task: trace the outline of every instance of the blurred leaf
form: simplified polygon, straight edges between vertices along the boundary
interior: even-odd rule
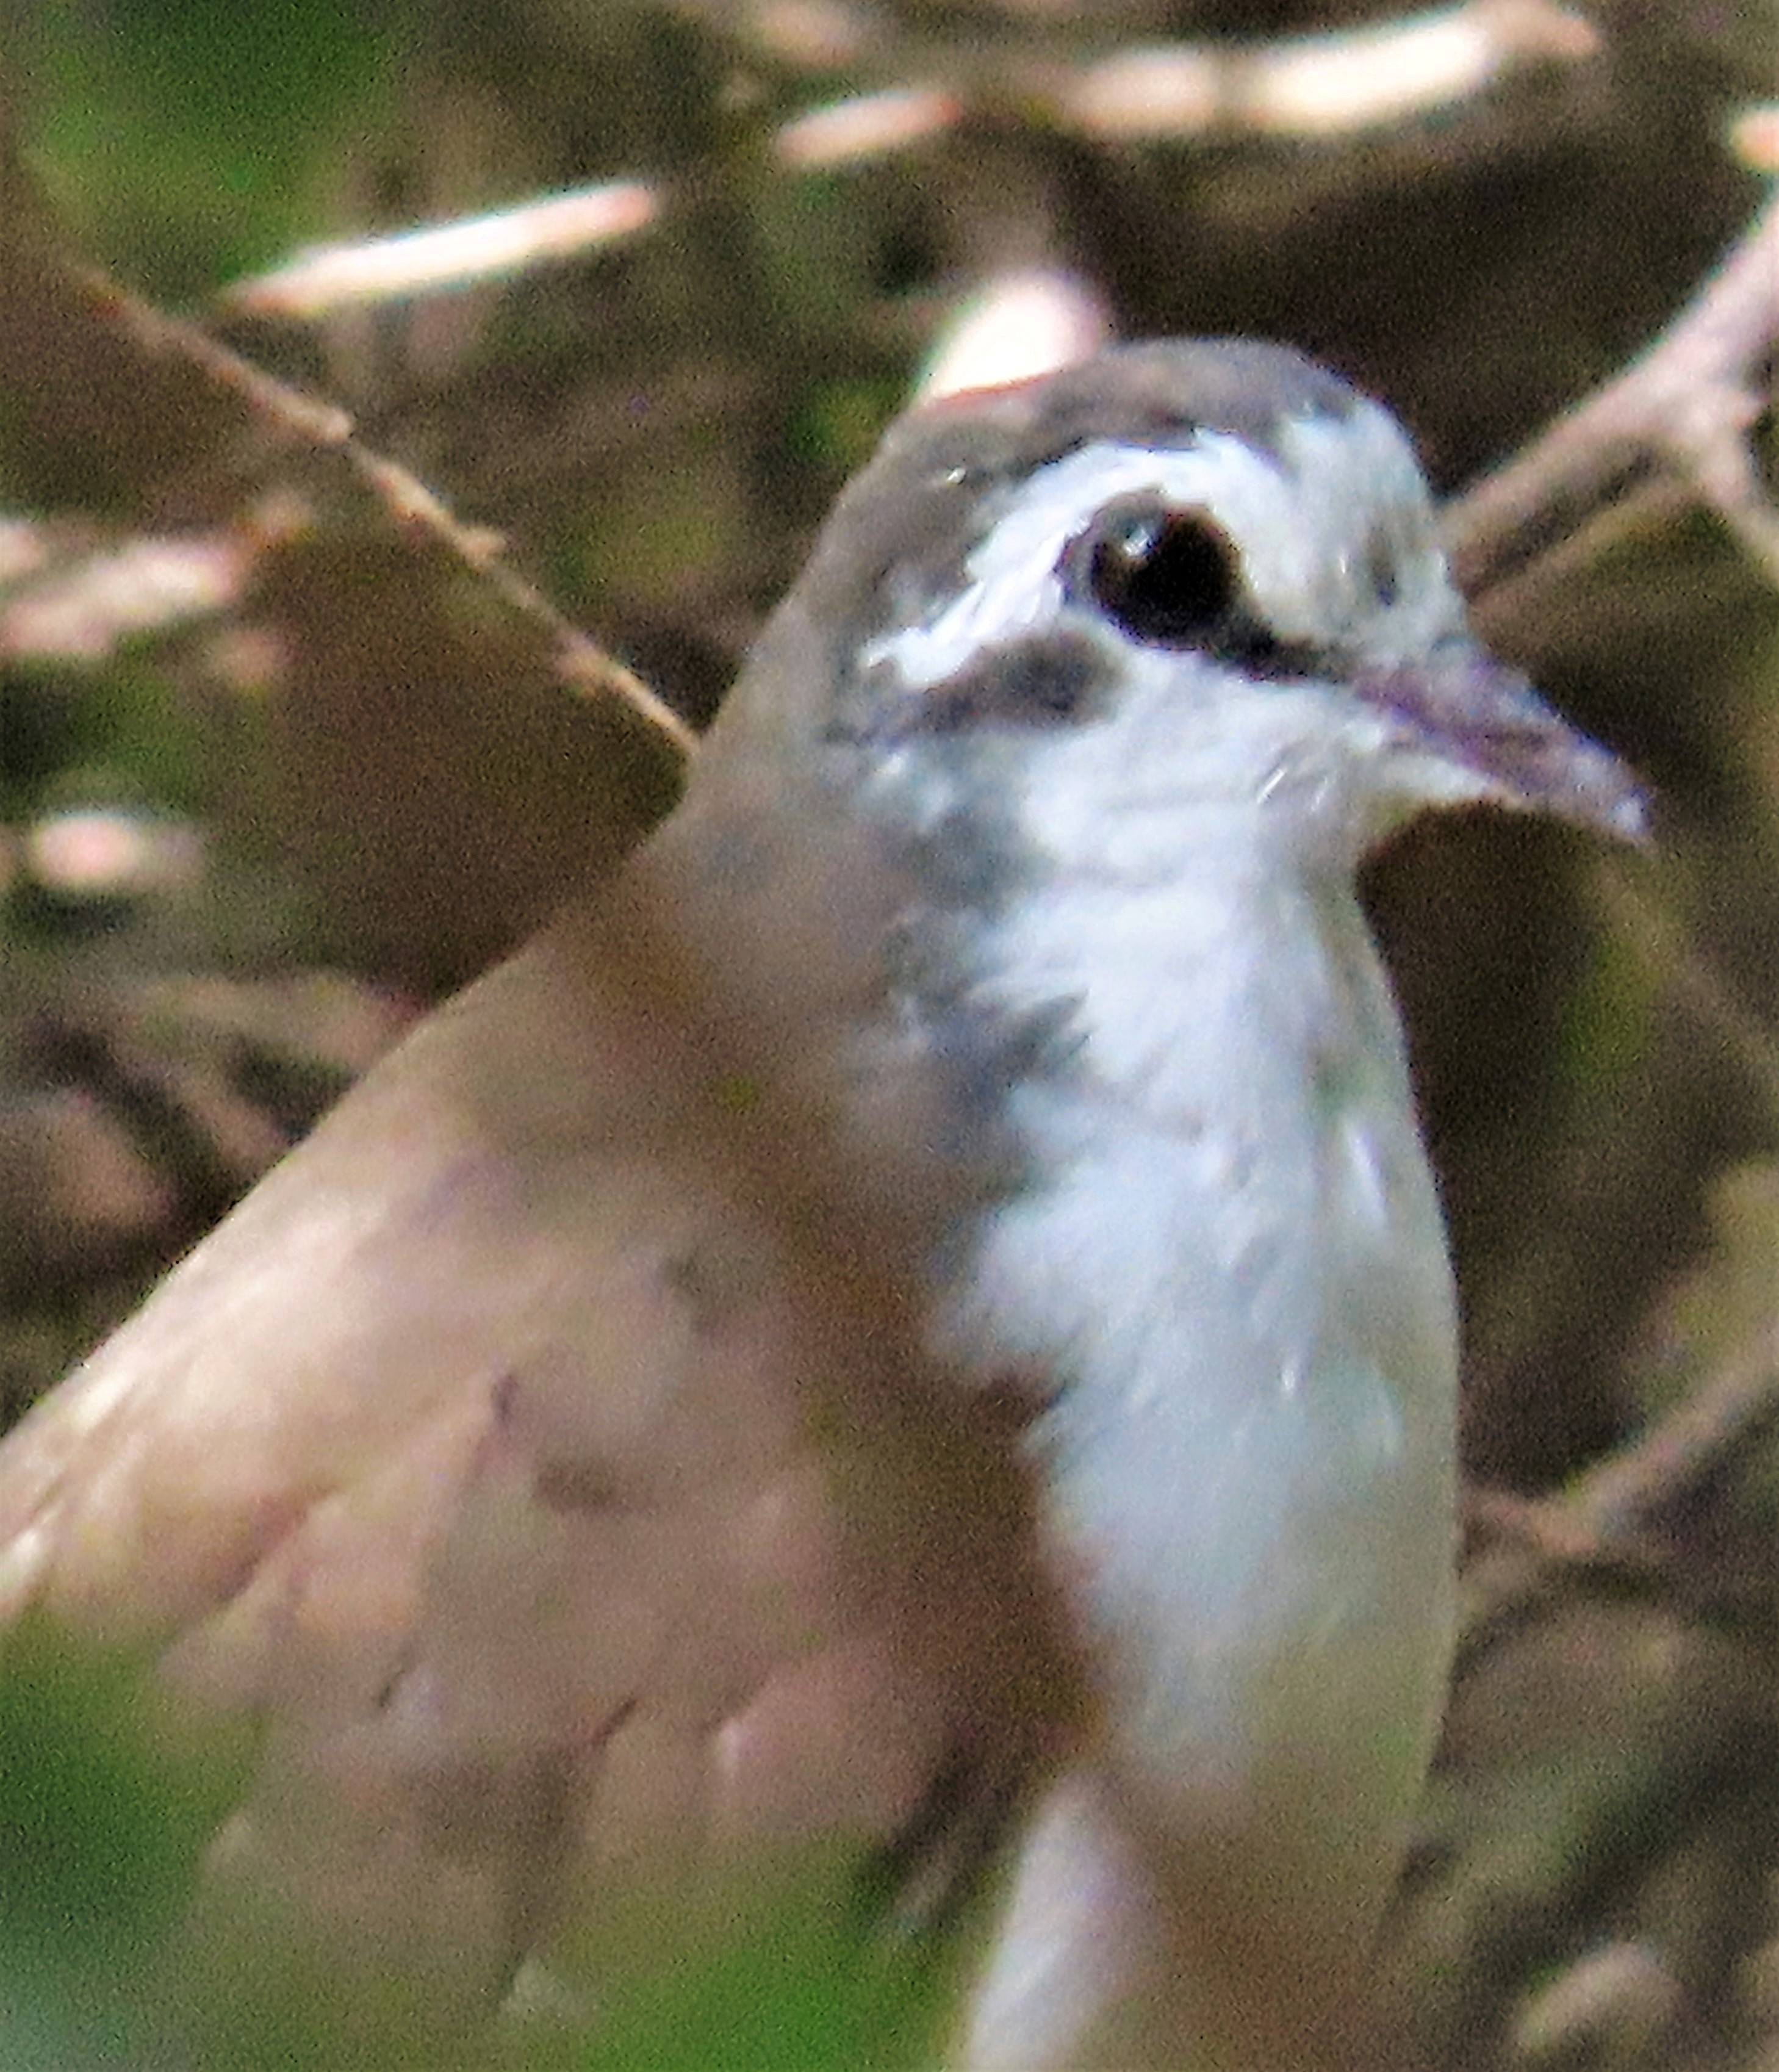
[[[140,1660],[77,1646],[34,1617],[7,1633],[0,1651],[0,2049],[9,2067],[125,2061],[154,2028],[148,2010],[161,1989],[158,1968],[189,1901],[199,1859],[239,1785],[241,1737],[214,1725],[201,1734],[145,1677]]]
[[[832,1878],[814,1870],[744,1937],[708,1952],[702,1962],[627,1987],[606,2001],[584,2062],[589,2072],[667,2072],[692,2066],[770,2066],[782,2072],[879,2072],[929,2062],[954,1972],[926,1951],[885,1948],[869,1920]]]

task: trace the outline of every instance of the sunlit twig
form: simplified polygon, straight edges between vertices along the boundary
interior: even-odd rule
[[[973,113],[1013,103],[1092,143],[1231,138],[1329,141],[1402,125],[1478,96],[1517,67],[1586,59],[1599,47],[1592,26],[1555,0],[1459,0],[1459,3],[1364,27],[1264,41],[1162,44],[1130,49],[1092,64],[1060,69],[1036,63],[992,80],[978,79],[960,55],[955,78],[848,96],[793,117],[774,134],[770,151],[787,171],[807,174],[882,158],[951,130]],[[334,310],[505,279],[543,264],[594,255],[668,220],[675,198],[669,185],[638,175],[537,198],[473,218],[320,247],[228,290],[224,305],[244,312],[312,320]]]
[[[650,689],[583,632],[507,561],[499,535],[459,521],[442,498],[409,471],[359,442],[348,413],[278,381],[219,343],[195,325],[163,314],[99,273],[80,276],[101,310],[127,329],[146,352],[175,356],[247,403],[256,414],[295,443],[336,453],[378,500],[398,528],[420,531],[482,578],[505,603],[553,639],[565,679],[587,694],[614,697],[635,709],[682,753],[689,752],[694,738],[686,723]]]

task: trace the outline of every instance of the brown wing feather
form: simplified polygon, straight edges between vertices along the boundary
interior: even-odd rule
[[[433,1018],[359,1087],[0,1452],[0,1585],[10,1613],[35,1600],[80,1629],[157,1639],[183,1684],[269,1721],[258,1780],[216,1850],[220,1893],[274,1895],[312,1947],[416,1980],[429,2018],[455,2018],[499,1992],[516,1959],[566,1918],[597,1964],[606,1920],[633,1960],[639,1922],[685,1930],[696,1897],[724,1919],[770,1861],[849,1836],[861,1851],[906,1823],[959,1739],[996,1737],[988,1690],[1042,1624],[997,1593],[981,1532],[900,1513],[907,1474],[881,1400],[844,1431],[863,1375],[896,1361],[787,1258],[783,1227],[758,1209],[759,1175],[714,1156],[685,1055],[594,981],[583,942],[548,937]],[[835,1498],[839,1467],[865,1523]]]

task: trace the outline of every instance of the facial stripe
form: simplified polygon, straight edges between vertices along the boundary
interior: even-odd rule
[[[1239,556],[1246,589],[1281,644],[1353,651],[1374,660],[1413,653],[1456,627],[1461,615],[1433,541],[1430,511],[1407,443],[1383,413],[1366,408],[1337,421],[1311,417],[1282,424],[1276,451],[1262,450],[1233,434],[1202,430],[1188,445],[1157,449],[1097,440],[1038,468],[1020,488],[1006,493],[1000,512],[963,560],[963,588],[917,621],[894,627],[867,642],[861,658],[869,669],[888,671],[903,689],[925,691],[959,677],[990,650],[1011,647],[1062,617],[1069,605],[1059,568],[1066,547],[1109,500],[1139,495],[1208,513],[1227,533]]]

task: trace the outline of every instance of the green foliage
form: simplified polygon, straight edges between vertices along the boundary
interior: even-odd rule
[[[183,1723],[134,1658],[76,1647],[35,1618],[9,1633],[0,1651],[0,2054],[10,2071],[138,2059],[156,2027],[150,2011],[162,1996],[161,1959],[184,1913],[199,1860],[240,1781],[239,1737]]]
[[[149,656],[124,652],[101,672],[80,672],[68,667],[39,671],[0,689],[0,710],[6,713],[6,744],[0,750],[0,810],[34,812],[67,805],[140,804],[165,811],[193,812],[207,804],[206,736],[191,705]]]
[[[28,51],[28,136],[32,157],[62,211],[101,257],[121,264],[171,298],[188,298],[276,256],[294,240],[312,235],[324,206],[331,140],[340,146],[373,134],[388,117],[400,48],[401,7],[343,10],[327,0],[256,0],[224,10],[196,9],[176,0],[88,10],[57,2],[41,10]]]
[[[709,1955],[696,1969],[663,1974],[632,1987],[606,2007],[604,2020],[586,2040],[585,2072],[672,2072],[672,2068],[714,2066],[774,2067],[776,2072],[883,2072],[929,2061],[950,1976],[948,1968],[906,1948],[885,1951],[860,1911],[836,1902],[832,1884],[818,1874],[787,1897],[743,1937]]]
[[[315,2072],[411,2062],[413,2012],[397,1981],[355,1980],[351,1994],[318,1969],[255,1970],[250,1937],[268,1924],[257,1920],[186,1933],[203,1854],[242,1790],[253,1735],[249,1728],[191,1716],[134,1656],[80,1646],[33,1615],[0,1645],[0,2063],[13,2072],[60,2072],[73,2065],[311,2067]],[[582,2072],[666,2072],[668,2067],[772,2066],[779,2072],[857,2072],[914,2065],[927,2057],[951,1977],[948,1965],[915,1945],[885,1949],[877,1923],[857,1904],[851,1864],[818,1866],[733,1939],[717,1938],[694,1963],[651,1972],[644,1962],[621,1991],[600,1996],[597,2021],[565,1993],[560,2008],[534,2004],[450,2054],[454,2066]]]

